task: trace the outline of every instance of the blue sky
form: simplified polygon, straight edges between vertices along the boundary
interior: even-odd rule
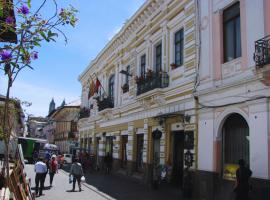
[[[59,7],[69,4],[73,5],[79,11],[78,15],[79,21],[75,28],[64,28],[65,32],[69,40],[66,46],[62,37],[55,43],[43,44],[39,51],[39,59],[33,63],[34,70],[28,70],[22,71],[12,88],[11,96],[16,97],[24,101],[32,102],[32,106],[26,109],[26,114],[32,114],[36,116],[46,116],[48,113],[48,106],[53,96],[58,107],[64,99],[69,102],[80,98],[81,92],[81,86],[77,79],[79,75],[95,57],[124,24],[126,20],[130,18],[145,1],[145,0],[59,0]],[[2,72],[0,72],[0,94],[5,94],[6,82]],[[44,11],[47,13],[52,9],[48,6]],[[33,2],[42,2],[36,0]]]

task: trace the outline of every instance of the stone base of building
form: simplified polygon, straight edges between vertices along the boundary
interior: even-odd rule
[[[112,168],[113,173],[120,173],[120,174],[128,176],[146,184],[151,184],[152,170],[152,168],[150,164],[148,164],[144,163],[143,166],[142,170],[138,171],[136,168],[136,162],[128,161],[125,167],[122,167],[121,160],[118,159],[114,159],[113,162],[113,170]]]
[[[227,200],[234,199],[234,194],[233,190],[236,182],[232,181],[224,180],[220,175],[220,174],[212,172],[202,171],[196,170],[198,171],[193,172],[193,176],[192,174],[193,180],[193,198],[203,200],[207,199],[208,200]],[[270,180],[258,179],[252,178],[250,182],[251,182],[252,188],[253,188],[249,195],[250,196],[250,200],[264,200],[269,199],[270,195]]]

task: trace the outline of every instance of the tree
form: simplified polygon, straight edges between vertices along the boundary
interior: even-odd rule
[[[71,6],[59,9],[56,0],[40,0],[39,6],[35,10],[31,6],[31,0],[0,0],[0,68],[4,73],[7,78],[7,85],[6,96],[3,115],[1,125],[0,132],[2,132],[3,138],[5,145],[5,172],[6,180],[9,180],[9,145],[11,137],[10,120],[10,115],[11,111],[10,106],[10,91],[14,82],[22,70],[27,69],[33,69],[32,65],[34,60],[38,59],[38,50],[41,46],[42,42],[56,42],[56,40],[61,34],[67,44],[67,38],[65,34],[61,29],[62,26],[68,25],[75,27],[77,20],[76,16],[77,10]],[[41,12],[47,4],[52,4],[55,8],[49,17],[42,16]],[[10,40],[5,40],[2,36],[7,34],[12,36]]]

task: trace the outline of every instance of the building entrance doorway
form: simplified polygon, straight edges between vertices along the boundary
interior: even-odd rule
[[[240,114],[234,113],[229,116],[226,120],[223,126],[222,131],[222,155],[223,161],[222,165],[223,169],[223,177],[227,179],[235,179],[235,171],[238,166],[238,161],[239,159],[243,159],[245,160],[247,165],[249,165],[249,129],[248,125],[246,121]],[[229,170],[232,169],[233,167],[233,170]]]
[[[136,171],[141,172],[143,171],[143,150],[144,138],[144,134],[137,134],[137,148],[136,163]]]
[[[112,136],[108,136],[106,137],[105,146],[105,157],[108,153],[111,157],[113,153],[113,137]]]
[[[173,161],[172,178],[172,182],[174,185],[178,187],[182,187],[183,181],[184,163],[184,140],[185,136],[183,131],[175,131],[177,132],[173,132]]]
[[[121,145],[122,152],[121,150],[121,167],[125,169],[127,165],[127,151],[128,139],[128,135],[123,135],[121,139],[122,142],[121,143],[122,147]]]

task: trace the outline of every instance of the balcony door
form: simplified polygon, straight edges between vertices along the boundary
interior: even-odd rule
[[[155,67],[154,71],[156,72],[160,72],[162,69],[162,45],[161,43],[159,44],[155,47]]]
[[[113,104],[114,96],[114,91],[115,79],[115,75],[111,75],[109,79],[109,93],[108,91],[109,98],[112,102]]]

